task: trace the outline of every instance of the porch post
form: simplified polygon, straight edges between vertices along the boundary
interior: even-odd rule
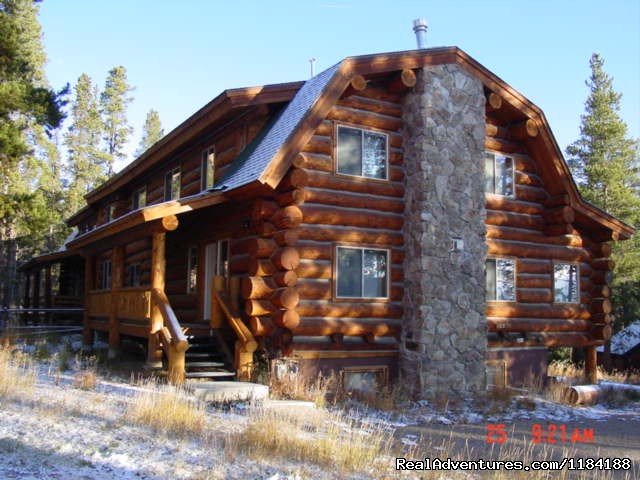
[[[90,326],[91,297],[90,293],[93,288],[94,276],[94,257],[91,255],[86,255],[85,258],[84,281],[84,304],[83,327],[83,344],[90,347],[93,343],[93,331]]]
[[[29,271],[25,271],[25,286],[23,300],[23,308],[28,308],[30,305],[30,292],[31,278],[31,274]]]
[[[165,240],[166,236],[165,232],[157,232],[152,234],[151,284],[151,290],[157,289],[164,292],[165,284]],[[148,340],[148,353],[147,364],[151,367],[157,367],[161,366],[162,356],[162,351],[159,346],[158,337],[158,332],[163,328],[163,320],[159,307],[152,302],[151,311],[150,328]]]
[[[597,384],[597,352],[595,346],[586,346],[585,349],[585,377],[587,381],[591,384]]]
[[[39,269],[34,272],[34,278],[32,295],[32,299],[31,306],[36,309],[40,307],[40,284],[41,270]],[[40,313],[35,313],[36,317]]]
[[[112,359],[117,357],[120,349],[120,338],[118,312],[119,299],[119,295],[123,282],[124,258],[124,245],[118,245],[113,248],[112,253],[112,267],[111,290],[111,307],[109,319],[109,345],[108,358]]]

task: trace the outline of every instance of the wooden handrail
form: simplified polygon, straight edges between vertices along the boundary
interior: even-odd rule
[[[253,353],[257,348],[258,344],[250,331],[241,319],[238,314],[234,312],[226,295],[218,291],[214,291],[213,293],[217,302],[218,302],[228,322],[242,345],[244,350],[249,353]]]
[[[153,300],[155,304],[159,309],[164,322],[163,334],[170,336],[166,339],[180,352],[185,352],[189,346],[188,341],[181,328],[178,320],[173,310],[165,293],[159,289],[153,289],[152,292]]]

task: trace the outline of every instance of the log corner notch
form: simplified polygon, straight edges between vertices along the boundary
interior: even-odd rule
[[[502,97],[497,94],[493,92],[489,92],[486,98],[486,111],[489,112],[500,110],[502,108],[503,102]]]
[[[512,139],[520,140],[524,140],[534,138],[538,136],[539,130],[536,120],[529,118],[524,121],[511,124],[509,127],[509,134]]]
[[[345,98],[353,95],[363,90],[367,87],[367,80],[362,75],[356,74],[351,79],[347,87],[342,96]]]
[[[412,88],[416,85],[417,81],[417,77],[413,70],[409,69],[402,69],[396,76],[392,78],[388,86],[388,91],[392,93],[399,93],[403,92]]]

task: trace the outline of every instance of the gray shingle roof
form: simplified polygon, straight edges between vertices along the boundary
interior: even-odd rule
[[[318,100],[340,66],[342,61],[318,74],[307,81],[277,117],[276,120],[267,125],[262,133],[233,163],[229,173],[217,184],[216,188],[228,190],[234,189],[252,182],[259,178],[271,160],[294,132],[303,120],[307,113]]]

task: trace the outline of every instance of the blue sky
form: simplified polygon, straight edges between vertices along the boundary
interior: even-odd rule
[[[562,149],[577,138],[587,92],[584,82],[589,74],[588,60],[593,51],[603,55],[607,72],[613,77],[616,90],[623,93],[621,114],[633,137],[640,138],[640,0],[578,1],[569,0],[507,1],[367,1],[345,0],[299,1],[216,1],[112,0],[105,2],[70,0],[44,0],[40,15],[48,59],[47,76],[56,89],[68,82],[73,85],[81,73],[88,73],[101,87],[109,69],[118,64],[127,68],[135,99],[129,110],[129,120],[135,130],[129,150],[136,150],[146,113],[151,107],[159,111],[166,133],[226,88],[308,79],[310,57],[316,58],[316,72],[328,67],[346,56],[415,48],[412,19],[423,16],[429,22],[428,47],[457,45],[543,109]]]

